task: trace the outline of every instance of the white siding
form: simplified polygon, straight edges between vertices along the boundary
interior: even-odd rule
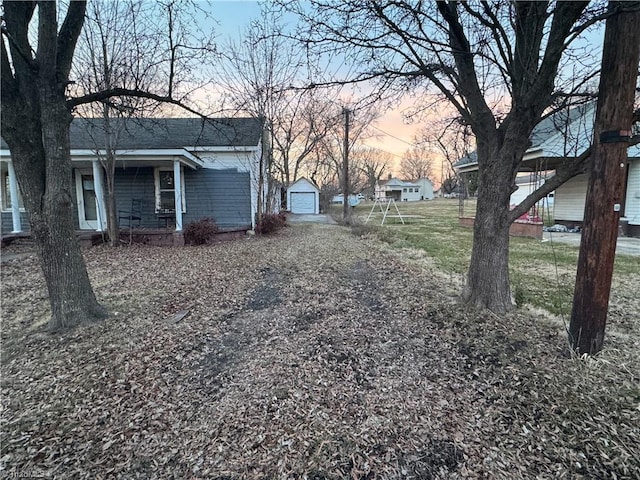
[[[584,210],[588,176],[583,174],[573,178],[560,187],[556,189],[555,196],[554,216],[556,221],[582,221],[584,216]]]
[[[624,215],[630,225],[640,225],[640,159],[635,159],[629,163],[629,167],[627,189],[627,194],[625,204],[625,210]]]
[[[420,198],[426,200],[430,200],[434,198],[433,183],[427,178],[423,178],[415,182],[415,183],[419,185],[420,189]]]
[[[534,191],[536,184],[534,183],[524,183],[519,185],[517,190],[511,194],[510,201],[510,205],[517,205],[521,203],[526,197]]]
[[[417,201],[421,200],[421,196],[420,194],[419,187],[417,186],[405,187],[402,188],[402,193],[401,200],[410,202]]]

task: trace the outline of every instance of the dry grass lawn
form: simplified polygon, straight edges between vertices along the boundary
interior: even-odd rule
[[[371,236],[356,236],[344,227],[328,225],[295,225],[273,235],[201,247],[165,248],[138,246],[119,248],[95,247],[84,252],[94,287],[111,313],[109,320],[62,334],[48,334],[44,325],[48,308],[43,280],[34,257],[13,259],[2,264],[2,381],[0,475],[30,474],[62,478],[353,479],[562,478],[640,478],[640,312],[634,303],[620,314],[627,320],[622,331],[614,322],[608,332],[605,351],[594,360],[569,357],[562,321],[544,311],[522,309],[504,316],[468,310],[455,303],[456,280],[421,250],[394,247]],[[174,325],[166,320],[185,308],[190,314]]]

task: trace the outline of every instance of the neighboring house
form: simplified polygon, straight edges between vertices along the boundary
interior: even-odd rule
[[[433,184],[430,179],[426,178],[422,178],[412,182],[418,185],[419,189],[420,196],[420,200],[430,200],[434,198],[434,193]]]
[[[204,120],[196,118],[145,118],[147,119],[111,120],[111,122],[126,122],[119,130],[116,148],[115,193],[118,211],[130,210],[133,204],[137,207],[135,227],[144,228],[166,228],[180,232],[189,222],[208,217],[213,218],[221,230],[240,230],[254,228],[258,201],[259,166],[263,148],[263,121],[256,118],[233,118]],[[100,166],[100,159],[104,154],[104,133],[102,119],[87,119],[75,118],[71,124],[70,137],[75,192],[74,203],[76,226],[79,230],[105,231],[106,227],[106,212],[103,199],[104,185],[103,170]],[[0,146],[1,201],[2,233],[28,231],[29,227],[18,190],[10,154],[6,144],[3,140]],[[266,178],[264,178],[263,201],[266,196]]]
[[[409,201],[419,201],[423,195],[421,193],[419,184],[405,181],[392,177],[385,181],[378,181],[375,188],[375,195],[376,199],[387,199],[392,198],[396,201],[408,202]]]
[[[536,128],[531,137],[531,146],[525,153],[521,167],[523,171],[546,172],[553,171],[563,163],[580,155],[590,146],[593,139],[593,130],[595,119],[595,102],[556,113],[542,121]],[[627,181],[624,186],[623,203],[620,207],[622,212],[621,225],[631,236],[640,237],[640,145],[633,145],[627,149],[628,159]],[[587,173],[575,177],[556,189],[554,196],[554,222],[572,226],[581,224],[583,220],[588,179]],[[461,173],[477,169],[477,157],[473,153],[456,162],[455,168]]]
[[[319,214],[320,208],[319,188],[315,183],[303,177],[291,184],[287,190],[287,204],[289,212],[296,214]]]

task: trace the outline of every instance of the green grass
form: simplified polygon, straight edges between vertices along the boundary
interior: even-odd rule
[[[435,260],[437,266],[446,272],[458,274],[465,273],[469,266],[472,244],[472,228],[459,226],[459,204],[457,199],[437,199],[432,201],[397,204],[402,215],[415,215],[415,217],[406,217],[404,226],[398,218],[389,218],[380,227],[381,213],[375,214],[367,225],[394,248],[415,248],[423,250]],[[512,289],[518,305],[528,304],[545,309],[555,314],[567,314],[571,307],[579,247],[555,242],[544,242],[534,239],[510,237],[510,276]],[[640,273],[640,257],[616,255],[614,277]],[[372,201],[355,206],[354,212],[364,223],[373,205]],[[467,200],[464,205],[464,216],[472,216],[475,211],[475,203]],[[339,205],[333,212],[339,217],[342,211]]]

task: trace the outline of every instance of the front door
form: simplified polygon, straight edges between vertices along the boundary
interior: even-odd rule
[[[98,230],[98,213],[95,188],[92,170],[75,170],[79,225],[80,229],[85,230]]]

